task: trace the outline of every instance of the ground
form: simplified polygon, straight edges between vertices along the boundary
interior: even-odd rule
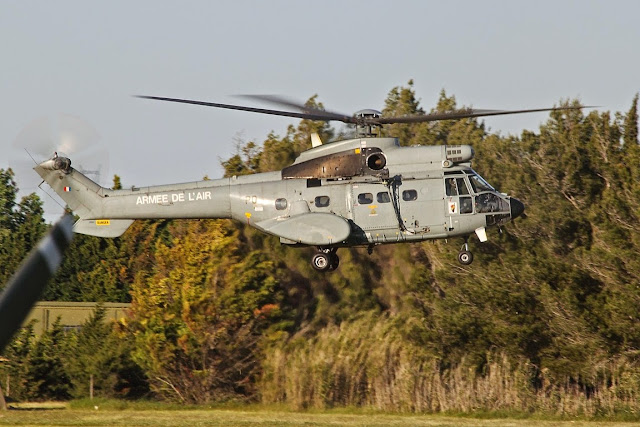
[[[545,420],[535,419],[458,417],[438,415],[408,415],[356,412],[358,413],[345,413],[333,411],[321,412],[301,412],[249,406],[247,410],[239,409],[119,409],[107,403],[107,408],[100,406],[100,402],[92,407],[84,403],[79,409],[67,404],[50,404],[22,405],[18,408],[0,413],[0,425],[57,426],[220,426],[333,426],[504,426],[596,426],[605,424],[609,427],[633,426],[639,424],[631,422],[594,421],[576,420]]]

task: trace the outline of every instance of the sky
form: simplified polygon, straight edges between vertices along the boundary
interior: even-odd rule
[[[598,1],[429,1],[389,0],[308,2],[299,0],[169,1],[111,1],[107,2],[0,0],[0,138],[4,154],[0,159],[0,168],[18,168],[18,187],[32,193],[39,182],[24,148],[54,134],[41,125],[44,118],[75,117],[83,139],[89,134],[99,135],[99,142],[70,154],[98,160],[94,167],[108,164],[110,172],[102,174],[101,183],[110,187],[112,174],[119,174],[125,187],[183,182],[223,176],[220,161],[233,155],[236,140],[262,142],[271,130],[282,136],[295,119],[138,99],[136,94],[195,99],[220,103],[247,104],[235,94],[278,94],[303,102],[315,93],[329,110],[351,113],[364,108],[382,109],[389,90],[413,79],[415,92],[425,110],[433,108],[442,89],[455,96],[459,105],[490,109],[548,108],[564,99],[578,99],[586,105],[597,105],[601,111],[627,111],[640,87],[640,2],[616,0]],[[535,130],[549,117],[544,113],[483,119],[492,132],[519,135],[524,129]],[[60,216],[64,210],[39,189],[49,222]]]

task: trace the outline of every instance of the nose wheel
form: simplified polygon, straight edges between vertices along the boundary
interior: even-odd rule
[[[470,265],[473,261],[473,254],[469,251],[468,238],[469,237],[467,237],[458,255],[458,261],[463,265]]]
[[[311,263],[314,269],[318,271],[331,271],[337,269],[339,265],[339,258],[336,253],[336,249],[332,249],[320,248],[318,253],[315,254],[312,258]]]

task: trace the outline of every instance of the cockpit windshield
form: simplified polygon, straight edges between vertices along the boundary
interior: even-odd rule
[[[488,191],[497,191],[480,176],[476,174],[469,174],[469,180],[473,189],[475,193],[478,193]]]

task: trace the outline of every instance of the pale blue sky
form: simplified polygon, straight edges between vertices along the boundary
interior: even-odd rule
[[[634,1],[363,1],[164,1],[19,1],[0,1],[0,134],[6,155],[0,160],[0,167],[6,167],[13,158],[24,155],[11,147],[18,134],[33,120],[62,113],[78,116],[94,126],[110,154],[110,174],[120,174],[126,187],[178,182],[222,176],[218,158],[231,155],[235,136],[262,141],[271,130],[282,135],[292,119],[141,100],[129,95],[138,94],[181,97],[228,103],[242,103],[233,94],[281,94],[303,101],[316,92],[327,108],[348,113],[363,108],[381,108],[389,90],[414,78],[416,91],[425,109],[432,108],[442,87],[456,96],[459,103],[480,108],[513,109],[551,106],[561,99],[574,98],[610,111],[627,110],[635,93],[640,90],[640,2]],[[485,119],[491,129],[518,134],[524,129],[537,129],[547,114]],[[47,202],[48,217],[56,217],[62,209]]]

